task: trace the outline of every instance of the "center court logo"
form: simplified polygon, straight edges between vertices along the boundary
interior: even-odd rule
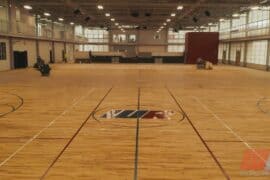
[[[258,150],[246,150],[244,154],[241,166],[241,170],[248,172],[249,172],[249,175],[256,175],[256,172],[261,172],[265,175],[270,175],[270,150],[262,149]],[[250,173],[253,172],[252,174]]]
[[[137,118],[144,119],[165,119],[170,120],[172,115],[176,114],[173,111],[169,110],[162,111],[158,110],[159,111],[140,110],[120,110],[118,109],[114,110],[115,109],[108,111],[102,115],[101,114],[101,118],[106,119],[133,119]]]

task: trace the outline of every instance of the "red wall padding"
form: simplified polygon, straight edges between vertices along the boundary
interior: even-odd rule
[[[213,32],[189,32],[191,33],[187,33],[185,39],[186,39],[185,44],[185,63],[190,64],[196,64],[198,58],[212,62],[213,64],[217,64],[218,62],[218,51],[219,37],[219,33]]]

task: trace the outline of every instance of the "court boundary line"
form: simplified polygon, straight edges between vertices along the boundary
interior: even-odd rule
[[[139,141],[140,125],[140,118],[138,114],[137,113],[136,128],[136,137],[135,152],[134,169],[134,180],[137,180],[138,178],[138,169],[139,153]],[[138,88],[138,92],[137,107],[137,111],[141,110],[140,109],[140,104],[141,92],[141,88]]]
[[[45,178],[48,174],[51,169],[56,163],[63,154],[65,151],[77,136],[85,125],[89,120],[92,116],[93,114],[98,108],[106,98],[112,90],[113,88],[112,86],[105,94],[96,106],[86,118],[81,125],[74,134],[68,142],[56,157],[46,170],[42,175],[40,178],[41,180]]]
[[[175,102],[180,110],[183,112],[186,117],[186,118],[193,129],[202,143],[209,153],[214,161],[217,165],[226,179],[229,180],[230,180],[230,177],[221,164],[218,160],[217,158],[212,151],[199,132],[187,114],[184,110],[183,108],[178,101],[172,92],[168,87],[166,87],[167,91],[168,91],[172,98]]]
[[[194,96],[193,97],[194,101],[195,100],[206,110],[217,120],[228,130],[229,130],[230,133],[234,135],[234,137],[240,141],[250,150],[259,158],[264,162],[266,163],[266,160],[246,141],[237,133],[225,122],[218,116],[209,108],[203,103],[202,103],[198,97]]]
[[[8,105],[13,108],[12,109],[12,110],[8,112],[0,114],[0,118],[2,118],[10,114],[15,112],[21,108],[24,104],[24,99],[20,96],[16,94],[12,93],[5,92],[1,92],[4,93],[14,96],[19,99],[20,102],[19,105],[16,106],[16,107],[12,105],[6,104],[2,104],[4,105]]]
[[[92,93],[94,92],[94,89],[92,89],[84,96],[80,96],[73,104],[66,109],[60,114],[56,117],[46,126],[33,136],[29,139],[21,146],[15,151],[7,158],[0,163],[0,168],[4,165],[10,160],[14,157],[22,150],[33,141],[41,134],[55,123],[59,118],[63,116],[76,106],[80,101],[84,99]]]

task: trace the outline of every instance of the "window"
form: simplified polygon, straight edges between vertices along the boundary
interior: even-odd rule
[[[0,44],[0,60],[6,60],[6,43],[2,42]]]
[[[249,13],[249,19],[247,27],[248,27],[248,36],[253,36],[264,35],[268,34],[269,20],[269,10],[251,10]]]
[[[247,20],[246,16],[248,15],[244,14],[240,14],[242,15],[238,18],[234,19],[232,19],[231,35],[232,38],[243,37],[245,37],[246,23],[246,18]]]
[[[78,36],[83,36],[83,27],[81,26],[75,26],[75,35]]]
[[[220,23],[220,39],[229,39],[230,37],[230,20],[225,20],[221,22]]]
[[[168,34],[168,45],[169,43],[167,51],[170,52],[184,52],[185,48],[184,46],[186,33],[191,32],[193,31],[185,31],[183,30],[176,32],[172,29],[169,29]]]
[[[168,52],[184,52],[184,45],[169,45],[168,48]]]
[[[189,31],[184,31],[174,32],[173,29],[169,29],[168,34],[168,43],[184,43],[185,41],[185,34]]]
[[[132,34],[130,35],[129,36],[129,43],[135,43],[136,41],[136,35]]]
[[[113,35],[113,42],[116,43],[121,43],[126,42],[127,38],[126,40],[126,35],[124,34],[116,34],[118,35]]]
[[[84,45],[84,51],[100,52],[108,52],[109,50],[109,49],[108,45]]]
[[[108,43],[109,41],[109,35],[108,31],[103,29],[97,28],[88,28],[84,30],[85,37],[88,38],[88,42],[97,43]]]
[[[247,48],[247,62],[250,63],[255,64],[266,65],[267,53],[267,41],[265,40],[261,41],[257,41],[249,42]]]

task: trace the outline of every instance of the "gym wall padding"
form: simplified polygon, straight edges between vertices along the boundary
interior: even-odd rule
[[[191,33],[187,33],[185,39],[186,39],[185,44],[185,63],[188,64],[196,64],[198,58],[202,58],[204,60],[212,62],[213,64],[217,64],[218,62],[218,53],[219,37],[219,33],[213,32],[189,32]]]

